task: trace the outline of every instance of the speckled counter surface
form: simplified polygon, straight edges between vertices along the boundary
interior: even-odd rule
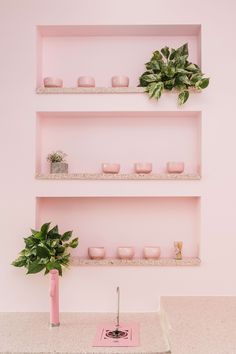
[[[168,343],[166,338],[163,334],[159,314],[122,314],[122,321],[138,322],[140,325],[140,346],[123,348],[113,347],[102,348],[100,347],[91,347],[96,333],[97,326],[115,319],[115,315],[107,314],[83,314],[71,313],[61,314],[61,326],[50,329],[48,325],[49,317],[47,313],[0,313],[0,354],[7,354],[13,353],[22,354],[94,354],[109,354],[165,354],[170,353]]]
[[[0,313],[0,354],[101,354],[171,354],[236,354],[236,297],[162,297],[160,314],[122,314],[122,320],[140,322],[141,346],[126,348],[106,348],[92,347],[91,344],[94,338],[97,326],[114,318],[112,314],[83,314],[69,313],[61,315],[61,327],[49,329],[48,322],[48,313]]]
[[[163,297],[161,300],[161,307],[167,316],[170,327],[168,331],[171,350],[171,354],[236,354],[236,297]]]

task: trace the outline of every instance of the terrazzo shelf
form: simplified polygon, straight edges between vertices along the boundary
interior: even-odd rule
[[[36,174],[36,178],[42,180],[200,180],[201,176],[198,174],[116,174],[84,173],[62,174],[56,173],[58,174]]]
[[[96,94],[103,93],[133,93],[142,93],[146,90],[142,87],[72,87],[54,88],[40,87],[36,89],[36,93],[41,94],[77,94],[92,93]]]
[[[92,313],[62,313],[60,317],[61,327],[48,328],[49,314],[45,313],[0,313],[0,354],[65,354],[164,354],[170,353],[169,343],[162,328],[161,317],[158,313],[148,314],[138,314],[130,313],[121,315],[122,321],[137,322],[140,326],[140,346],[136,347],[93,347],[92,345],[98,326],[104,323],[114,321],[116,314]]]
[[[39,87],[35,90],[37,94],[86,94],[107,94],[128,93],[144,93],[146,88],[142,87],[57,87]],[[196,93],[200,93],[201,91],[202,90],[197,90],[193,88],[189,88],[189,92]],[[171,91],[165,90],[165,92],[170,93],[178,93],[180,92],[175,89]]]
[[[198,258],[184,258],[181,260],[177,260],[170,258],[162,258],[154,260],[155,259],[136,259],[128,260],[112,258],[108,258],[100,260],[96,260],[90,259],[85,258],[73,257],[71,263],[72,266],[199,266],[201,262],[202,261]]]

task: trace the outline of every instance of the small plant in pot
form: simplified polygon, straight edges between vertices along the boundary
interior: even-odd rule
[[[50,223],[46,223],[41,226],[43,227],[38,231],[31,229],[31,235],[23,239],[25,243],[25,248],[20,252],[18,257],[12,263],[13,266],[20,267],[25,267],[27,270],[27,274],[31,274],[38,273],[43,270],[46,275],[51,269],[57,269],[60,275],[62,274],[63,267],[68,267],[70,258],[69,248],[76,248],[78,245],[78,238],[75,238],[70,241],[72,235],[72,231],[68,231],[60,235],[57,225],[50,229]]]
[[[189,97],[189,88],[193,88],[197,90],[205,89],[209,83],[209,78],[205,78],[203,73],[198,65],[188,61],[189,52],[187,42],[184,45],[176,49],[170,48],[166,46],[159,51],[159,50],[154,51],[150,61],[145,64],[147,70],[139,77],[140,87],[146,87],[145,91],[149,94],[149,97],[159,99],[164,89],[170,91],[174,89],[179,92],[178,99],[178,104],[181,105],[187,101]]]
[[[68,163],[66,163],[66,154],[60,150],[50,153],[47,157],[47,160],[50,164],[50,173],[68,173]]]

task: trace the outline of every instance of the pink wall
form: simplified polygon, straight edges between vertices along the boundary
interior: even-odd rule
[[[233,67],[236,50],[234,37],[235,29],[235,4],[234,0],[198,2],[191,0],[180,0],[171,4],[162,1],[112,0],[89,1],[73,0],[69,1],[23,0],[0,0],[0,29],[2,81],[1,90],[1,112],[0,127],[2,151],[1,197],[0,201],[1,213],[0,311],[48,311],[48,278],[38,275],[26,278],[24,271],[9,266],[12,260],[23,246],[22,237],[28,235],[29,227],[35,225],[36,197],[110,196],[131,197],[201,197],[200,251],[202,266],[192,268],[157,268],[73,268],[62,278],[61,295],[61,306],[63,311],[112,311],[114,304],[111,297],[117,284],[121,286],[124,297],[122,303],[123,311],[154,311],[158,308],[160,295],[236,295],[236,286],[229,275],[236,266],[235,253],[235,212],[236,198],[235,187],[236,169],[231,152],[236,151],[234,105],[234,83],[229,73],[225,76],[223,62],[227,62],[227,68]],[[211,76],[211,85],[203,94],[194,95],[180,111],[202,111],[202,180],[177,182],[124,181],[97,182],[85,181],[70,181],[56,182],[35,180],[36,112],[117,111],[177,111],[175,94],[165,94],[159,103],[148,101],[145,95],[35,95],[35,79],[41,80],[41,74],[37,70],[36,25],[97,24],[157,24],[202,24],[202,69]],[[49,70],[51,64],[47,61],[41,70]],[[73,78],[68,70],[68,84],[72,85]],[[61,46],[53,48],[49,46],[55,55]],[[74,62],[75,78],[81,73],[75,70]],[[111,67],[106,77],[111,77]],[[107,80],[102,76],[100,82]]]

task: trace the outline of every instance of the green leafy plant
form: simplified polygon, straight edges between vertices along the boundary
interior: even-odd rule
[[[63,151],[59,150],[54,152],[53,152],[48,155],[47,157],[47,161],[51,163],[58,162],[64,162],[66,161],[67,153],[66,155]]]
[[[50,223],[46,223],[42,225],[40,230],[38,231],[31,229],[32,234],[28,237],[24,238],[25,247],[20,253],[17,259],[12,262],[12,265],[18,267],[23,267],[27,268],[27,274],[33,274],[45,270],[45,275],[52,269],[57,269],[62,276],[62,268],[69,265],[70,254],[68,251],[69,248],[76,248],[78,245],[78,238],[75,238],[70,241],[72,235],[72,231],[68,231],[62,234],[63,235],[59,234],[58,226],[57,225],[50,229]]]
[[[177,49],[173,49],[166,46],[159,51],[157,50],[154,52],[149,62],[145,64],[147,70],[139,77],[140,87],[146,87],[146,90],[151,98],[159,99],[164,89],[171,91],[173,89],[179,90],[178,103],[181,105],[185,103],[189,97],[189,88],[194,87],[197,91],[207,87],[209,83],[209,78],[205,78],[199,66],[188,61],[189,52],[188,51],[188,44],[186,43]]]

